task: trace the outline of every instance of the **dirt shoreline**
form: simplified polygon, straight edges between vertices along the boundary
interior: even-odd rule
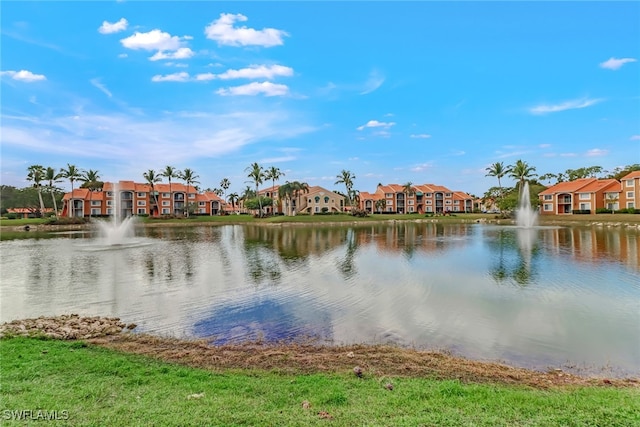
[[[494,362],[476,361],[452,355],[445,352],[419,350],[387,345],[369,345],[361,344],[334,346],[297,343],[268,344],[256,342],[213,346],[205,340],[169,338],[131,332],[136,326],[132,324],[126,325],[117,318],[97,317],[83,317],[73,314],[54,317],[17,320],[0,325],[0,337],[25,336],[44,336],[51,339],[82,340],[98,346],[122,352],[150,357],[159,360],[218,372],[233,370],[261,370],[295,374],[327,373],[352,374],[355,366],[361,367],[363,375],[381,379],[392,377],[424,377],[445,380],[456,379],[466,383],[490,383],[527,386],[540,389],[585,386],[640,388],[640,377],[610,378],[599,376],[581,376],[554,369],[544,372],[510,366]]]

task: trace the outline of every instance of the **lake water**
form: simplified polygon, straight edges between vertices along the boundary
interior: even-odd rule
[[[100,246],[89,232],[1,241],[0,321],[68,313],[121,317],[124,322],[138,324],[138,331],[182,337],[206,337],[215,343],[260,339],[265,341],[304,340],[330,344],[387,343],[429,349],[442,349],[473,359],[505,361],[509,364],[537,369],[560,368],[576,372],[640,376],[640,234],[637,230],[597,227],[543,227],[531,229],[483,224],[400,223],[389,225],[309,227],[287,226],[225,226],[140,228],[126,246]]]

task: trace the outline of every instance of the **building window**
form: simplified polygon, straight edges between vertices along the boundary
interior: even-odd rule
[[[137,202],[137,206],[146,206],[146,201],[144,200],[138,200]]]
[[[579,209],[582,210],[591,210],[591,203],[580,203],[579,205]]]
[[[389,206],[387,206],[386,211],[388,212],[392,212],[392,208]]]
[[[194,199],[196,195],[194,194],[196,193],[189,193],[188,198],[190,199]]]
[[[426,212],[432,212],[432,208],[431,206],[427,206],[426,208]]]
[[[99,215],[101,214],[101,210],[99,209],[94,208],[92,209],[91,210],[91,214],[94,215]]]
[[[315,211],[316,213],[320,212],[320,210],[319,206],[315,206]]]
[[[546,203],[543,208],[545,212],[546,211],[549,212],[549,211],[553,211],[553,204]]]
[[[320,199],[320,198],[319,196],[315,196],[315,198],[314,198],[316,203],[319,203]]]
[[[626,180],[626,187],[634,187],[634,180],[632,179],[628,179],[630,180]]]
[[[107,200],[107,206],[113,206],[113,201],[111,200]]]
[[[413,206],[410,206],[409,208],[409,212],[414,212],[414,210]]]
[[[447,200],[446,199],[445,204],[450,205],[451,205],[451,200]]]
[[[162,201],[162,206],[170,206],[170,202],[168,201]]]
[[[414,200],[408,200],[408,205],[414,205]]]
[[[170,213],[170,209],[164,208],[162,210],[162,214],[168,214]]]
[[[324,203],[327,204],[329,203],[329,198],[330,197],[326,196],[324,198]]]
[[[385,198],[393,198],[393,194],[391,193],[385,193]]]
[[[202,206],[206,206],[206,202],[201,201],[197,203],[199,204],[197,205]]]
[[[106,192],[107,196],[108,197],[113,197],[113,193],[112,191],[108,191]]]
[[[162,196],[160,197],[165,198],[170,198],[170,193],[162,193]]]
[[[549,201],[553,200],[553,195],[544,195],[544,199],[545,201]]]
[[[106,211],[107,216],[108,215],[112,215],[113,211],[112,213],[112,209],[108,208]]]
[[[635,206],[634,207],[634,202],[627,202],[626,206],[628,207],[626,208],[634,208]]]
[[[579,196],[579,200],[590,200],[591,196],[590,193],[580,193]]]
[[[146,193],[144,192],[137,192],[137,197],[140,198],[144,198],[146,197]]]
[[[445,197],[448,198],[452,197],[452,193],[445,193]]]
[[[137,214],[139,215],[144,214],[142,215],[146,214],[146,209],[144,208],[138,208],[137,210]]]
[[[92,200],[91,202],[91,206],[101,206],[101,201],[97,200]]]
[[[632,191],[628,191],[626,194],[627,199],[634,199],[634,192]]]
[[[428,197],[426,198],[432,197],[432,193],[427,193],[426,192],[425,197]]]
[[[386,203],[387,206],[391,206],[393,205],[393,201],[391,200],[387,200]]]

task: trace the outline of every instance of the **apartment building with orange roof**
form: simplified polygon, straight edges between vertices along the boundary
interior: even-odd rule
[[[379,184],[374,193],[360,192],[360,209],[370,213],[378,212],[395,213],[428,213],[443,214],[447,212],[473,212],[473,196],[461,191],[453,191],[444,186],[432,184],[416,184],[411,186],[411,192],[408,192],[404,185],[396,184]],[[376,206],[379,200],[384,200],[384,206],[381,210]]]
[[[620,202],[621,183],[614,179],[581,178],[573,181],[558,183],[539,193],[541,208],[540,213],[543,215],[562,215],[587,212],[592,213],[596,213],[597,209],[605,208],[615,210],[619,210]]]
[[[626,208],[640,209],[640,171],[633,171],[620,179],[621,183],[620,206]]]
[[[121,217],[136,215],[158,216],[163,215],[184,215],[187,209],[198,215],[219,215],[225,208],[225,202],[216,194],[212,192],[199,193],[194,186],[190,186],[180,183],[165,184],[161,183],[155,184],[153,191],[149,184],[130,181],[121,181],[117,183],[105,182],[102,190],[94,191],[84,188],[79,188],[67,193],[63,197],[62,216],[72,216],[81,217],[117,215]]]

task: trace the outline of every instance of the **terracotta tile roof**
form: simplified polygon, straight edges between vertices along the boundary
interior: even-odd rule
[[[585,186],[596,180],[595,178],[583,178],[572,181],[562,182],[554,185],[539,193],[541,195],[549,194],[566,193],[571,193],[576,192]]]
[[[359,196],[361,200],[377,200],[384,199],[384,195],[379,193],[372,193],[374,194],[367,192],[360,192]]]
[[[605,189],[617,187],[616,190],[621,191],[621,186],[620,182],[614,179],[604,179],[602,180],[596,180],[588,184],[581,188],[580,188],[579,192],[586,193],[593,193]]]
[[[473,198],[472,196],[467,193],[460,191],[454,191],[453,193],[453,197],[454,199],[463,200],[472,200]]]
[[[625,180],[637,178],[640,178],[640,171],[633,171],[621,178],[621,180]]]

